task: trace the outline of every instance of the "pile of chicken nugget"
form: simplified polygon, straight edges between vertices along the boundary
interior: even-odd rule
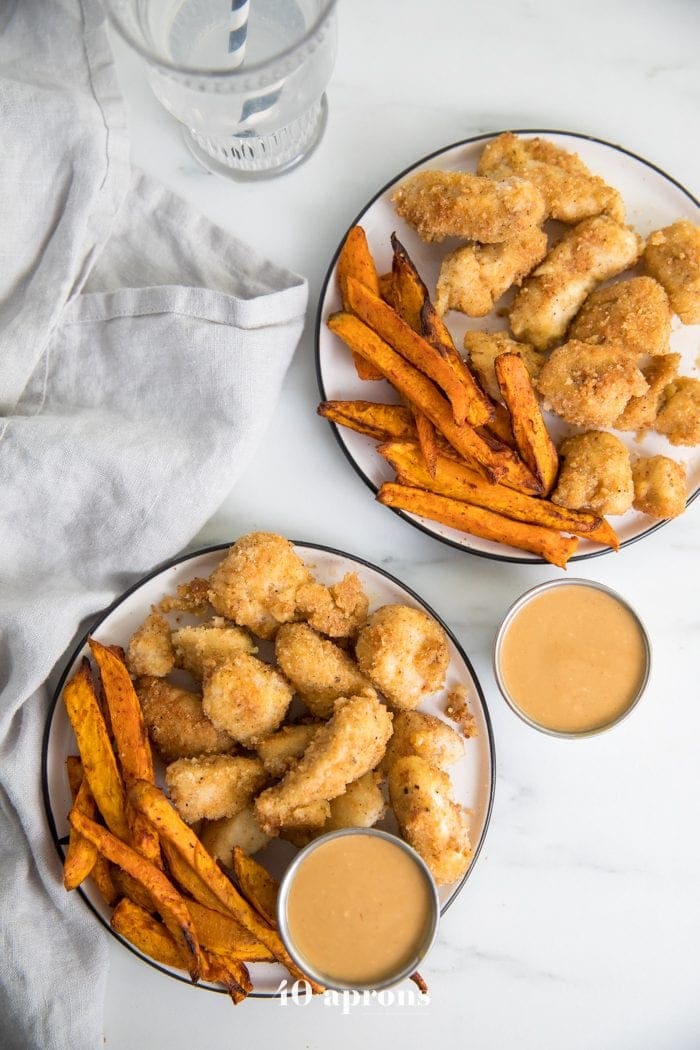
[[[515,452],[541,483],[539,493],[521,477],[485,478],[575,514],[622,515],[632,508],[655,518],[671,518],[685,510],[687,491],[685,466],[670,456],[632,453],[613,431],[662,434],[673,447],[700,444],[700,379],[679,374],[680,354],[669,352],[673,324],[700,324],[700,228],[685,219],[652,233],[645,242],[625,221],[625,205],[618,191],[586,167],[578,156],[540,138],[523,139],[507,132],[485,144],[476,172],[425,170],[406,178],[391,197],[397,212],[428,243],[458,237],[463,243],[443,256],[434,295],[412,305],[405,293],[405,248],[394,238],[393,272],[377,276],[368,249],[360,264],[362,228],[352,229],[336,267],[344,311],[329,318],[329,327],[352,348],[360,379],[387,378],[397,388],[407,409],[402,423],[387,404],[370,411],[370,402],[326,402],[318,409],[323,416],[383,441],[404,443],[398,473],[411,474],[408,485],[531,524],[546,524],[506,506],[477,500],[467,485],[456,486],[454,465],[445,478],[444,457],[459,459],[481,474],[491,466],[480,444],[471,449],[443,426],[418,383],[407,387],[404,372],[375,344],[377,336],[411,363],[454,407],[454,425],[472,428],[496,451],[495,441]],[[465,334],[463,364],[490,405],[490,416],[461,414],[439,372],[424,369],[415,346],[387,326],[369,295],[380,297],[422,341],[460,369],[443,316],[455,310],[473,319],[489,316],[510,289],[513,302],[497,316],[507,315],[510,332],[470,330]],[[531,455],[525,430],[542,424],[531,405],[521,430],[507,379],[517,370],[511,359],[517,356],[539,406],[570,426],[554,455]],[[455,510],[438,499],[415,498],[391,485],[379,500],[474,533],[531,550],[512,526],[484,531],[480,517]],[[542,227],[547,219],[568,226],[552,238]],[[406,442],[411,443],[411,471],[405,471]],[[360,323],[371,331],[374,341],[356,327]],[[415,468],[417,446],[422,472]]]
[[[253,857],[279,836],[299,847],[331,829],[372,826],[385,817],[388,799],[402,836],[422,855],[439,883],[452,883],[464,875],[471,859],[468,812],[455,801],[447,767],[464,753],[464,737],[473,732],[464,691],[451,691],[449,714],[463,725],[460,733],[440,718],[415,709],[444,686],[450,657],[444,629],[421,609],[395,604],[369,611],[369,600],[355,572],[328,586],[317,581],[289,541],[273,533],[252,533],[235,542],[207,580],[196,577],[162,598],[131,637],[126,650],[89,641],[99,675],[96,685],[87,659],[63,692],[80,753],[67,763],[75,796],[63,882],[71,890],[91,874],[113,911],[113,928],[152,958],[225,984],[237,1002],[251,989],[245,962],[278,960],[300,977],[276,933],[275,904],[278,883]],[[165,793],[156,786],[151,747],[164,764]]]

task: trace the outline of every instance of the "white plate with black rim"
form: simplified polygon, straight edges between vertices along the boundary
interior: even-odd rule
[[[465,754],[450,770],[456,800],[472,811],[471,834],[474,850],[469,869],[461,881],[439,889],[443,914],[462,889],[479,855],[490,819],[495,783],[495,758],[492,729],[483,692],[466,653],[441,619],[420,597],[388,573],[362,559],[333,549],[297,542],[294,547],[318,580],[327,584],[338,581],[346,572],[357,572],[368,595],[371,610],[391,602],[422,608],[442,624],[448,636],[450,661],[444,690],[429,698],[419,709],[443,716],[447,692],[459,684],[466,686],[477,734],[465,742]],[[66,756],[77,753],[77,745],[61,699],[63,687],[88,651],[86,641],[89,634],[104,643],[126,645],[130,636],[165,593],[173,593],[178,585],[196,576],[207,577],[221,560],[226,544],[182,556],[162,565],[123,594],[94,624],[69,658],[51,702],[44,735],[42,763],[43,794],[50,832],[62,861],[67,847],[69,827],[67,817],[71,803],[65,768]],[[152,961],[113,931],[109,924],[111,909],[106,906],[90,879],[77,891],[103,926],[141,959],[170,976],[189,983],[187,974]],[[249,965],[255,996],[264,998],[279,994],[280,983],[289,975],[279,964],[253,963]],[[278,840],[257,856],[271,872],[280,877],[297,851],[288,843]],[[397,828],[390,816],[380,826],[392,832]],[[204,983],[197,986],[222,993],[222,988]],[[180,616],[181,622],[191,622],[187,616]]]
[[[664,170],[621,147],[595,138],[570,132],[530,129],[515,132],[524,137],[544,136],[564,149],[577,152],[590,169],[619,190],[627,205],[627,221],[643,236],[680,218],[700,223],[700,201]],[[380,274],[391,270],[390,234],[394,231],[408,251],[430,292],[434,291],[441,260],[457,241],[426,245],[396,213],[390,199],[394,190],[409,174],[428,169],[475,171],[484,145],[501,132],[494,132],[455,143],[423,158],[400,173],[375,194],[350,225],[362,225]],[[396,394],[386,381],[363,381],[358,378],[348,349],[326,326],[326,319],[341,306],[336,280],[336,262],[347,232],[342,236],[322,287],[316,323],[316,359],[318,383],[322,400],[399,401]],[[542,562],[540,557],[467,534],[410,513],[393,510],[408,522],[447,544],[487,558],[519,563]],[[375,494],[383,482],[393,480],[392,468],[376,452],[376,441],[331,422],[338,443],[353,467]],[[649,433],[638,443],[634,434],[615,433],[634,453],[646,455],[662,454],[683,463],[688,473],[688,505],[700,492],[700,450],[671,446],[662,435]],[[670,350],[681,354],[680,374],[697,376],[700,357],[700,326],[682,326],[675,316]],[[465,331],[472,329],[496,331],[508,328],[506,319],[496,314],[509,304],[513,294],[506,294],[489,317],[472,319],[453,311],[444,316],[458,349],[462,347]],[[633,510],[610,519],[624,547],[668,524]],[[574,561],[607,554],[611,550],[581,539]],[[548,412],[545,416],[555,439],[573,429]],[[565,226],[549,222],[545,228],[555,237]],[[633,269],[622,276],[642,271]]]

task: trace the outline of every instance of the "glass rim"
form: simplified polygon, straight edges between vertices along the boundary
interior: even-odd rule
[[[211,80],[239,79],[269,68],[278,61],[287,59],[307,44],[333,12],[339,0],[323,0],[323,9],[303,36],[283,50],[266,59],[246,66],[244,65],[231,69],[190,66],[169,61],[143,45],[126,27],[116,12],[114,0],[106,0],[105,9],[108,21],[123,41],[146,61],[169,72]]]

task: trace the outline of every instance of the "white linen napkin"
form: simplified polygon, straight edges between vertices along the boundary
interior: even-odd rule
[[[102,1045],[102,1009],[107,967],[106,934],[76,895],[66,895],[42,805],[40,755],[49,695],[44,683],[80,628],[132,581],[188,543],[225,497],[264,433],[303,326],[307,289],[305,280],[269,264],[143,175],[129,172],[126,126],[101,12],[94,0],[24,0],[0,13],[0,116],[3,144],[0,185],[0,738],[0,1046],[5,1050],[94,1050]]]

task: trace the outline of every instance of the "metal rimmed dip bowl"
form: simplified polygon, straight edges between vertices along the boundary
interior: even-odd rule
[[[327,988],[342,991],[380,991],[390,988],[411,976],[432,947],[437,933],[440,911],[439,897],[433,877],[423,859],[406,843],[396,836],[374,828],[344,828],[319,837],[301,850],[285,873],[280,886],[277,907],[277,917],[279,932],[287,951],[300,969],[311,978]],[[403,854],[401,864],[407,857],[415,885],[423,887],[420,896],[425,906],[424,920],[416,925],[416,931],[409,950],[396,960],[396,965],[378,977],[342,976],[343,961],[339,958],[339,969],[334,972],[332,966],[318,965],[308,948],[308,920],[294,915],[295,895],[301,891],[300,873],[309,873],[309,860],[318,869],[322,868],[325,850],[329,879],[322,898],[315,902],[313,921],[321,924],[328,940],[328,917],[337,922],[339,911],[342,926],[336,943],[340,953],[344,942],[363,933],[365,918],[354,905],[348,891],[348,882],[340,879],[343,869],[339,851],[334,845],[344,839],[362,837],[381,842]],[[384,903],[396,898],[395,894],[377,898],[375,905],[381,910]],[[376,860],[388,855],[384,849],[375,847]],[[409,906],[400,919],[412,919]],[[386,942],[377,937],[376,946],[379,950]],[[305,940],[307,944],[306,951],[300,942]],[[362,874],[370,875],[369,866]]]
[[[632,712],[644,694],[651,672],[651,643],[647,632],[639,616],[629,603],[614,590],[598,582],[577,578],[552,580],[539,585],[525,592],[511,605],[496,635],[493,652],[493,664],[495,677],[503,697],[514,712],[529,725],[552,736],[572,738],[585,737],[596,735],[618,724]],[[629,700],[622,705],[618,703],[617,708],[610,717],[579,728],[559,728],[543,719],[538,719],[526,710],[522,694],[519,700],[512,682],[507,681],[508,676],[504,671],[504,649],[509,632],[522,612],[540,597],[559,588],[581,588],[601,593],[612,599],[625,614],[625,622],[635,625],[638,645],[641,652],[641,670],[631,686]],[[560,695],[565,695],[567,683],[555,679],[555,684],[559,687]],[[553,636],[549,635],[543,645],[547,645]],[[548,673],[546,664],[542,673]]]

